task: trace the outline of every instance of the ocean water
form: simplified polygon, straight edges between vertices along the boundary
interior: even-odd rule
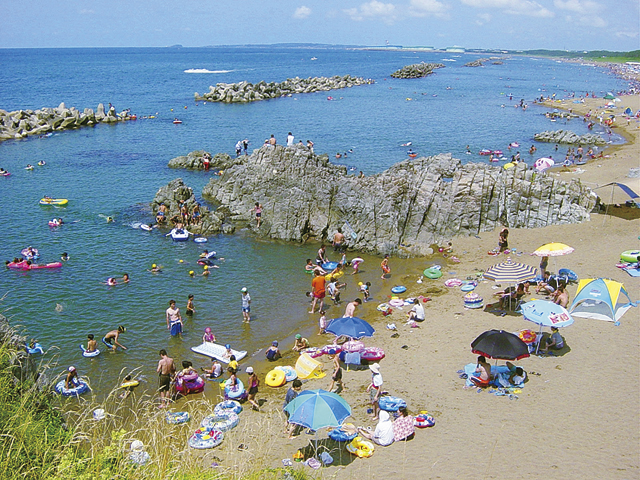
[[[158,348],[167,348],[172,356],[206,366],[208,360],[190,352],[189,347],[199,344],[204,327],[211,326],[221,342],[255,353],[276,338],[287,344],[297,331],[315,335],[316,316],[307,315],[310,277],[302,272],[305,258],[314,258],[317,245],[304,246],[255,240],[247,231],[211,237],[207,244],[174,244],[159,231],[150,233],[137,228],[142,221],[152,221],[148,206],[158,188],[179,176],[199,195],[210,174],[167,169],[169,159],[197,149],[232,153],[236,141],[247,137],[255,149],[273,133],[281,144],[290,130],[298,140],[312,139],[317,153],[353,152],[338,161],[372,175],[406,158],[406,141],[422,156],[448,152],[465,161],[487,161],[475,153],[483,148],[507,150],[508,142],[519,141],[525,161],[555,153],[552,145],[539,144],[535,157],[526,152],[536,131],[565,128],[581,134],[588,130],[581,120],[551,123],[531,100],[542,95],[597,94],[624,89],[625,83],[597,67],[534,58],[510,57],[502,64],[470,69],[462,66],[478,56],[454,54],[256,47],[250,48],[132,49],[60,49],[0,50],[0,107],[6,111],[56,106],[61,102],[81,109],[111,102],[118,111],[129,108],[141,117],[154,114],[157,118],[57,133],[50,137],[0,143],[0,165],[13,174],[0,180],[1,217],[6,229],[0,249],[5,260],[13,259],[27,245],[38,247],[44,261],[56,261],[64,250],[72,257],[60,270],[25,272],[0,270],[0,308],[42,343],[63,366],[73,364],[91,378],[95,391],[100,394],[114,386],[122,369],[141,367],[153,387]],[[193,96],[218,82],[281,81],[290,77],[332,76],[348,74],[375,79],[376,84],[329,92],[295,96],[245,105],[195,104]],[[120,339],[130,350],[83,359],[79,346],[90,332],[98,338],[122,323],[128,330]],[[187,320],[183,339],[169,337],[163,313],[172,297],[184,311],[188,294],[195,294],[196,316]],[[388,75],[403,65],[423,61],[447,64],[425,79],[395,80]],[[194,260],[205,247],[225,258],[208,278],[188,276],[189,269],[201,273]],[[241,324],[240,290],[244,285],[250,289],[254,319],[250,326]],[[70,199],[67,208],[43,207],[37,204],[42,195]],[[101,282],[127,272],[132,283],[109,288]],[[365,255],[365,275],[377,276],[376,259]],[[46,225],[52,217],[63,217],[67,224],[53,230]],[[147,271],[153,263],[164,265],[163,273],[154,275]],[[23,167],[45,159],[47,165],[28,172]],[[356,295],[356,283],[350,280],[344,299]],[[531,105],[526,111],[513,107],[522,98]],[[338,317],[343,310],[332,308],[327,315]],[[184,122],[181,126],[171,123],[176,116]],[[106,223],[105,216],[113,216],[116,222]],[[475,154],[464,155],[467,144]]]

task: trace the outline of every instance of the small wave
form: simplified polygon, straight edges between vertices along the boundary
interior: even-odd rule
[[[442,59],[443,62],[456,62],[456,60],[452,59]]]
[[[232,70],[218,70],[198,69],[186,69],[188,70],[184,70],[184,73],[206,74],[227,73],[234,71]]]

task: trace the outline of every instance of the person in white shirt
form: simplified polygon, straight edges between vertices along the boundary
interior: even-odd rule
[[[289,131],[287,138],[287,146],[293,146],[294,142],[294,136],[291,131],[290,133]]]
[[[414,299],[414,305],[410,312],[408,312],[408,316],[409,320],[413,320],[417,322],[423,322],[425,319],[425,315],[424,308],[421,303],[419,299]]]

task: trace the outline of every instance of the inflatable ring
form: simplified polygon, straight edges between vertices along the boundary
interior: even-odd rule
[[[281,370],[274,369],[267,373],[265,380],[266,385],[273,387],[280,387],[286,383],[286,378],[285,373]]]
[[[347,352],[351,353],[356,352],[361,352],[364,350],[365,346],[363,342],[356,340],[351,340],[342,344],[342,352]]]
[[[527,329],[519,332],[518,336],[524,343],[529,344],[534,343],[537,337],[537,333],[531,330]]]
[[[620,256],[621,261],[628,263],[634,263],[638,261],[636,257],[640,256],[640,251],[638,250],[629,250],[621,253]]]
[[[184,412],[168,412],[165,418],[167,423],[172,424],[180,424],[188,422],[190,419],[190,413],[182,411]]]
[[[404,301],[398,298],[393,298],[387,303],[391,306],[396,307],[400,307],[404,305]]]
[[[217,430],[223,432],[228,431],[237,426],[239,422],[239,418],[237,414],[229,411],[224,413],[220,415],[215,414],[206,416],[201,423],[201,428],[204,430]]]
[[[442,272],[438,269],[434,267],[430,267],[430,268],[425,269],[423,273],[427,278],[434,279],[440,278],[442,276]]]
[[[461,291],[465,292],[469,292],[475,289],[476,288],[476,284],[472,282],[466,284],[461,287]]]
[[[398,411],[399,408],[407,406],[406,401],[398,397],[388,396],[381,396],[378,401],[379,408],[382,410],[389,411],[393,412]]]
[[[219,445],[222,441],[224,437],[223,432],[216,430],[209,430],[197,429],[194,433],[188,440],[188,445],[195,449],[206,449],[213,448]]]
[[[57,393],[67,397],[74,396],[78,396],[83,394],[90,390],[90,389],[87,383],[81,380],[78,381],[77,385],[73,388],[65,389],[65,380],[63,379],[58,382],[55,386],[54,389]]]
[[[386,303],[382,303],[377,306],[377,310],[383,312],[388,310],[389,309],[389,305]]]
[[[433,416],[426,414],[418,414],[414,419],[414,426],[420,428],[424,428],[431,427],[435,425],[435,420]]]
[[[26,348],[28,353],[31,354],[44,354],[44,350],[42,346],[37,342],[31,347],[27,346]]]
[[[444,282],[444,285],[448,287],[455,287],[463,285],[461,280],[456,278],[451,278],[453,279],[449,279]]]
[[[360,354],[362,360],[371,361],[378,361],[384,358],[385,354],[384,350],[378,347],[366,347]]]
[[[290,366],[278,366],[274,368],[276,369],[274,370],[280,370],[284,372],[285,376],[285,381],[288,382],[292,381],[296,379],[298,375],[294,368]]]
[[[372,456],[374,452],[375,448],[373,443],[360,437],[355,437],[351,442],[347,444],[346,449],[351,453],[358,456],[360,458],[367,458]]]
[[[391,288],[391,292],[395,294],[399,294],[403,293],[408,289],[404,286],[395,286]]]
[[[226,400],[219,403],[215,406],[214,410],[214,414],[221,416],[227,413],[239,414],[243,409],[242,405],[238,401],[232,400]]]
[[[328,435],[332,440],[340,442],[349,441],[353,440],[357,435],[358,437],[357,430],[353,424],[349,423],[344,425],[343,425],[333,429],[328,432]],[[342,428],[344,427],[350,427],[348,432]],[[349,431],[353,431],[355,433],[349,433]]]
[[[562,277],[566,277],[569,282],[577,282],[578,280],[578,276],[576,273],[571,270],[566,268],[563,268],[558,271],[558,275]]]
[[[225,397],[231,399],[242,398],[245,394],[245,390],[243,382],[237,378],[236,381],[236,385],[232,387],[229,385],[230,379],[229,379],[224,383],[224,387]]]
[[[326,281],[331,281],[331,277],[332,278],[336,279],[341,277],[344,275],[344,271],[342,270],[340,270],[340,271],[333,274],[330,273],[324,276]]]
[[[135,387],[139,385],[139,382],[136,380],[129,380],[131,381],[123,382],[120,386],[120,388],[128,388]]]
[[[196,237],[194,240],[194,242],[199,243],[205,243],[207,242],[207,238],[203,237]]]

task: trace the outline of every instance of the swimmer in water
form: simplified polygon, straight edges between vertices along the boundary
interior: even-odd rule
[[[107,223],[112,223],[114,221],[113,217],[109,216],[107,216],[106,219]]]
[[[113,277],[109,277],[106,282],[106,285],[110,286],[114,286],[117,285],[117,282],[115,278]]]
[[[157,264],[152,264],[151,269],[147,270],[148,271],[154,273],[158,273],[162,272],[162,266],[158,266]]]
[[[68,261],[69,259],[70,258],[68,253],[67,252],[63,252],[61,256],[61,260],[64,261]]]

